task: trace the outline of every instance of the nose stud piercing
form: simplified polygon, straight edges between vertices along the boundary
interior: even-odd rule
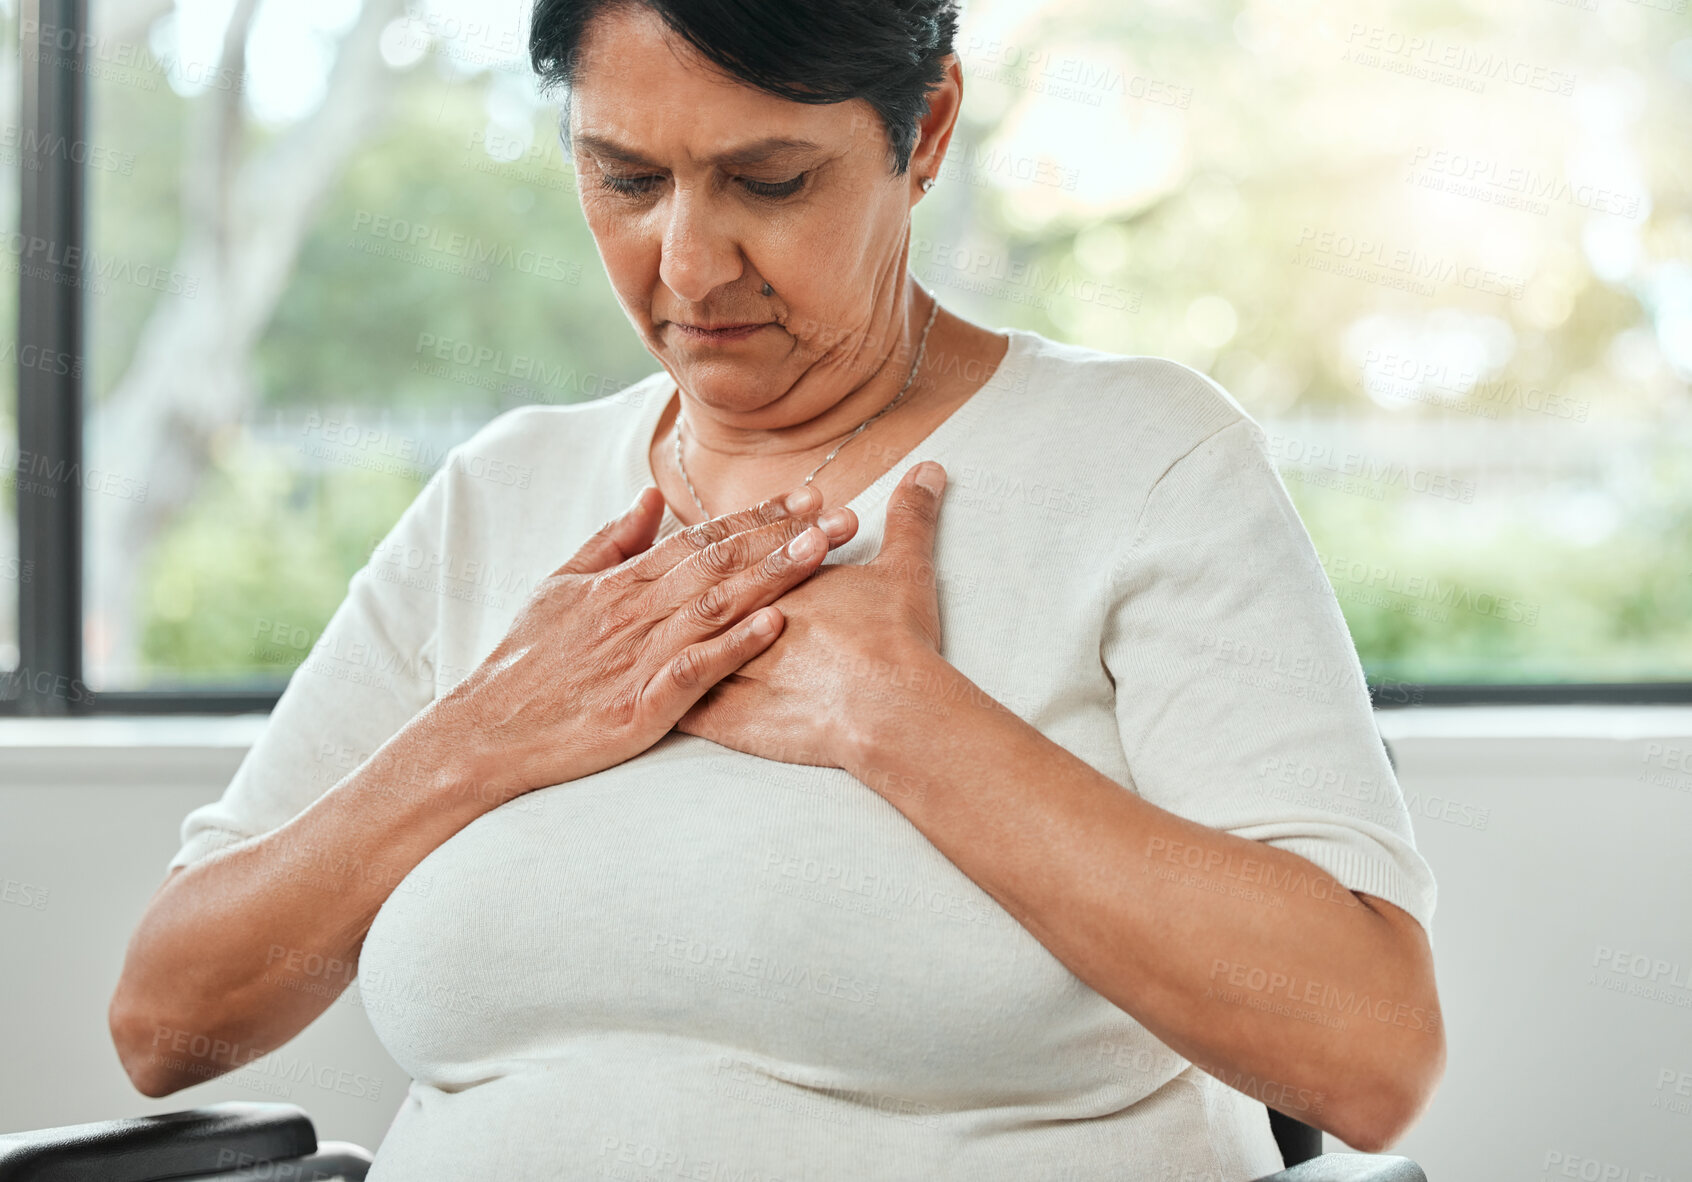
[[[768,297],[773,294],[773,288],[769,283],[765,282],[762,287],[761,292],[763,296]]]

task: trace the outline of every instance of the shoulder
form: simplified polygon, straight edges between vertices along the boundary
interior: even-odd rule
[[[542,466],[558,470],[576,469],[580,460],[604,457],[615,452],[621,436],[633,431],[654,397],[662,397],[667,390],[665,372],[659,371],[616,392],[587,402],[526,404],[498,414],[449,452],[448,463],[467,476],[491,475],[497,483],[520,483],[527,488],[528,481],[501,481],[500,471],[521,474]]]
[[[1172,359],[1149,355],[1124,355],[1056,341],[1032,332],[1012,330],[1013,348],[1021,351],[1022,371],[1011,380],[1025,389],[1019,403],[1037,412],[1076,454],[1091,457],[1125,476],[1136,471],[1155,479],[1192,450],[1230,427],[1245,424],[1240,434],[1257,434],[1257,424],[1223,385],[1193,367]],[[1015,428],[1026,429],[1027,421],[1018,421]]]

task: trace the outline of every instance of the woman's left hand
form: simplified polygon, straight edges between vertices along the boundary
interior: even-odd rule
[[[825,564],[774,603],[784,616],[783,633],[764,651],[718,683],[679,720],[676,729],[743,752],[783,762],[832,767],[848,767],[856,740],[880,719],[912,703],[927,670],[939,661],[940,628],[933,550],[945,473],[939,464],[928,460],[909,469],[889,497],[883,543],[877,557],[865,564]],[[926,466],[937,476],[933,492],[915,481]]]

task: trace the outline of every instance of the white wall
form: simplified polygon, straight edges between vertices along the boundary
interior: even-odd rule
[[[1417,815],[1417,836],[1440,881],[1434,937],[1450,1047],[1447,1077],[1426,1118],[1398,1148],[1422,1163],[1433,1182],[1579,1177],[1631,1182],[1692,1182],[1692,714],[1692,710],[1566,708],[1529,710],[1407,710],[1378,716],[1398,755],[1401,781]],[[360,1012],[343,999],[289,1046],[251,1068],[159,1101],[132,1092],[108,1041],[104,1013],[128,935],[174,852],[182,814],[222,790],[257,719],[0,723],[0,1131],[166,1111],[222,1099],[287,1098],[311,1111],[322,1137],[377,1145],[409,1082],[379,1046]]]
[[[105,1015],[127,940],[179,845],[178,828],[186,811],[219,795],[240,761],[252,721],[168,719],[135,724],[154,739],[199,744],[208,728],[218,746],[135,746],[132,727],[105,727],[97,738],[113,745],[68,750],[15,744],[27,738],[57,742],[56,727],[20,722],[0,722],[0,900],[7,880],[48,888],[45,909],[0,902],[0,1132],[178,1110],[220,1100],[289,1100],[312,1114],[320,1140],[350,1140],[375,1149],[399,1105],[410,1080],[380,1046],[362,1013],[343,997],[291,1044],[247,1068],[160,1100],[151,1100],[132,1090],[110,1042]]]
[[[1517,712],[1516,722],[1491,724],[1515,738],[1487,738],[1485,722],[1439,721],[1412,711],[1378,716],[1399,757],[1401,785],[1414,804],[1454,820],[1416,816],[1417,839],[1440,883],[1433,939],[1450,1048],[1446,1078],[1423,1123],[1404,1140],[1400,1150],[1422,1162],[1432,1182],[1580,1177],[1624,1182],[1692,1182],[1692,744],[1687,711],[1665,709],[1582,727],[1572,711]],[[1651,959],[1639,982],[1602,950]],[[1626,991],[1658,974],[1657,997]]]

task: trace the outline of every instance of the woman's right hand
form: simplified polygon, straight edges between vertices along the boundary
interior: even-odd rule
[[[485,800],[504,801],[538,788],[563,783],[623,762],[652,746],[717,682],[766,649],[780,633],[783,617],[773,602],[816,570],[830,549],[855,534],[855,514],[831,533],[815,524],[821,495],[807,485],[751,508],[684,528],[652,547],[663,512],[663,498],[649,485],[627,511],[601,528],[571,559],[541,581],[491,655],[435,704],[437,713],[455,719],[457,733],[488,757],[473,762],[497,770],[498,782],[480,786]],[[812,543],[810,552],[794,553],[794,544]]]
[[[791,513],[773,502],[686,529],[654,546],[663,499],[649,486],[629,510],[597,532],[570,560],[540,583],[496,648],[465,680],[415,715],[353,771],[281,826],[172,870],[136,927],[108,1013],[114,1044],[131,1079],[146,1096],[162,1096],[233,1069],[287,1042],[326,1009],[356,973],[364,936],[397,884],[468,823],[523,792],[575,779],[635,756],[661,738],[716,682],[768,647],[783,621],[772,602],[816,570],[829,548],[855,533],[855,515],[827,539],[814,524],[821,498],[813,488]],[[807,557],[781,553],[785,543],[804,533],[823,542]],[[760,613],[773,617],[774,632],[761,637],[750,626]]]

